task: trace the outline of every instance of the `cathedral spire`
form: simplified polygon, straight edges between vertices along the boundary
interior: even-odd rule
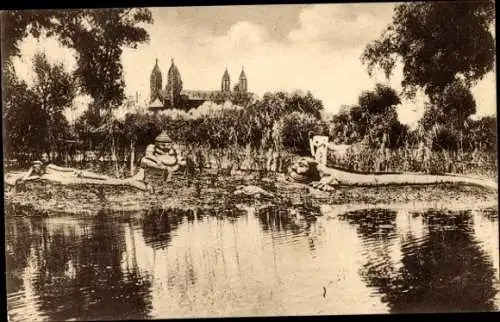
[[[169,103],[172,108],[178,108],[180,103],[180,94],[182,90],[182,85],[183,87],[181,76],[177,66],[175,66],[173,58],[171,58],[171,65],[168,72],[167,87],[166,87],[168,99]]]
[[[248,87],[246,74],[245,74],[244,70],[244,66],[242,66],[242,69],[239,78],[239,88],[240,92],[245,93],[248,91]]]
[[[162,74],[158,64],[158,60],[156,57],[156,61],[150,76],[150,97],[151,101],[156,100],[154,99],[158,97],[159,92],[162,88]]]
[[[230,77],[228,71],[226,66],[226,68],[222,78],[221,91],[224,92],[229,92],[231,91],[230,86]]]
[[[239,77],[240,81],[242,79],[246,79],[246,75],[244,71],[244,66],[242,66],[242,69]]]

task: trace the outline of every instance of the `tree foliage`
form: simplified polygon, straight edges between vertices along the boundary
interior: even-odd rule
[[[402,84],[407,95],[413,95],[417,88],[422,88],[431,99],[457,78],[463,78],[467,84],[471,85],[493,69],[495,56],[495,41],[491,33],[490,28],[495,18],[495,5],[493,0],[480,0],[476,1],[438,2],[415,2],[396,5],[392,22],[385,30],[380,38],[367,46],[361,58],[368,68],[370,75],[375,67],[380,67],[389,78],[399,58],[403,64],[403,79]]]
[[[9,68],[4,73],[4,80],[9,82],[10,86],[5,90],[3,114],[4,140],[4,151],[8,159],[18,152],[35,153],[40,154],[44,148],[43,138],[47,137],[46,128],[44,124],[45,115],[42,113],[42,109],[36,104],[36,95],[28,86],[25,82],[17,78],[14,72]]]
[[[325,135],[327,131],[326,129],[326,125],[312,115],[302,112],[295,111],[285,115],[277,121],[274,127],[274,135],[277,145],[290,150],[301,155],[310,155],[309,134],[313,133],[317,135]]]
[[[34,152],[38,154],[42,152],[55,152],[61,141],[67,138],[69,127],[68,123],[63,113],[64,109],[70,107],[76,94],[76,89],[72,75],[66,71],[62,63],[51,64],[44,53],[36,53],[33,60],[33,68],[35,76],[33,86],[29,87],[25,82],[17,78],[13,70],[9,68],[5,79],[9,85],[6,90],[4,117],[4,124],[8,132],[7,147],[8,152]]]
[[[463,130],[468,119],[472,115],[476,113],[476,102],[469,88],[462,81],[454,81],[446,86],[441,94],[436,94],[433,102],[426,104],[424,114],[421,121],[425,129],[430,129],[434,124],[438,124],[448,126],[456,130]]]
[[[469,123],[467,135],[467,149],[472,150],[476,149],[486,151],[497,152],[497,116],[487,116],[481,118],[477,120],[471,120]]]
[[[107,110],[119,106],[124,98],[123,68],[120,59],[123,47],[127,46],[135,48],[138,44],[150,40],[147,31],[139,24],[152,22],[151,12],[145,8],[109,8],[105,9],[48,10],[32,11],[11,11],[2,13],[3,27],[5,31],[5,59],[19,54],[19,42],[29,34],[37,37],[44,33],[48,36],[54,36],[66,47],[75,49],[77,62],[76,76],[83,93],[88,94],[94,99],[94,108]]]
[[[377,147],[383,144],[387,147],[396,147],[403,144],[408,128],[399,122],[396,110],[396,106],[401,102],[399,97],[395,90],[388,86],[380,84],[376,84],[374,90],[363,91],[359,96],[357,105],[343,107],[339,113],[333,117],[330,123],[330,135],[335,143],[352,144],[363,141],[373,147]]]

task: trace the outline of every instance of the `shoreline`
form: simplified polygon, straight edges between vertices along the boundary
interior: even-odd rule
[[[3,190],[6,207],[25,208],[25,212],[32,213],[29,217],[55,217],[63,215],[82,216],[93,216],[100,211],[123,213],[132,213],[143,212],[149,209],[211,209],[222,212],[231,209],[236,209],[239,205],[256,206],[275,205],[285,207],[333,207],[337,209],[364,208],[410,209],[417,208],[465,209],[498,208],[498,194],[485,188],[451,183],[442,183],[430,185],[405,185],[368,187],[358,186],[340,186],[329,192],[321,191],[306,185],[286,181],[282,175],[264,179],[248,176],[212,176],[206,175],[195,178],[176,177],[172,180],[158,185],[155,193],[134,191],[121,187],[107,187],[104,200],[95,189],[89,188],[80,189],[54,184],[43,185],[29,184],[26,191]],[[241,185],[255,185],[274,194],[274,198],[234,195],[235,188]],[[6,211],[8,216],[10,211]]]

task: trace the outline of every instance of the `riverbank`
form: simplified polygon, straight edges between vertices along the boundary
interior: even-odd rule
[[[221,214],[240,205],[281,205],[285,207],[318,207],[328,205],[336,206],[349,205],[387,205],[420,203],[435,207],[450,208],[457,204],[465,205],[470,209],[497,207],[498,197],[496,192],[479,187],[456,184],[442,184],[419,186],[395,186],[361,187],[340,186],[329,192],[320,191],[309,186],[287,181],[283,174],[273,174],[243,173],[228,175],[208,173],[194,177],[176,176],[169,181],[152,183],[156,190],[152,192],[143,192],[123,187],[107,187],[102,191],[91,187],[75,188],[54,184],[27,183],[24,191],[17,191],[13,188],[4,190],[6,206],[26,209],[26,216],[92,215],[104,209],[111,212],[124,213],[143,211],[149,209],[210,209]],[[273,194],[272,198],[261,196],[234,194],[238,186],[253,185],[261,188]]]

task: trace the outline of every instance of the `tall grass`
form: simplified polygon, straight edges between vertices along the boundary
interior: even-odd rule
[[[496,153],[475,150],[471,152],[449,151],[435,151],[404,148],[389,150],[391,149],[382,150],[364,148],[360,149],[348,149],[345,154],[341,155],[333,151],[329,151],[328,160],[328,165],[361,172],[417,172],[433,174],[451,173],[456,174],[480,176],[497,179],[498,175],[497,158]]]

